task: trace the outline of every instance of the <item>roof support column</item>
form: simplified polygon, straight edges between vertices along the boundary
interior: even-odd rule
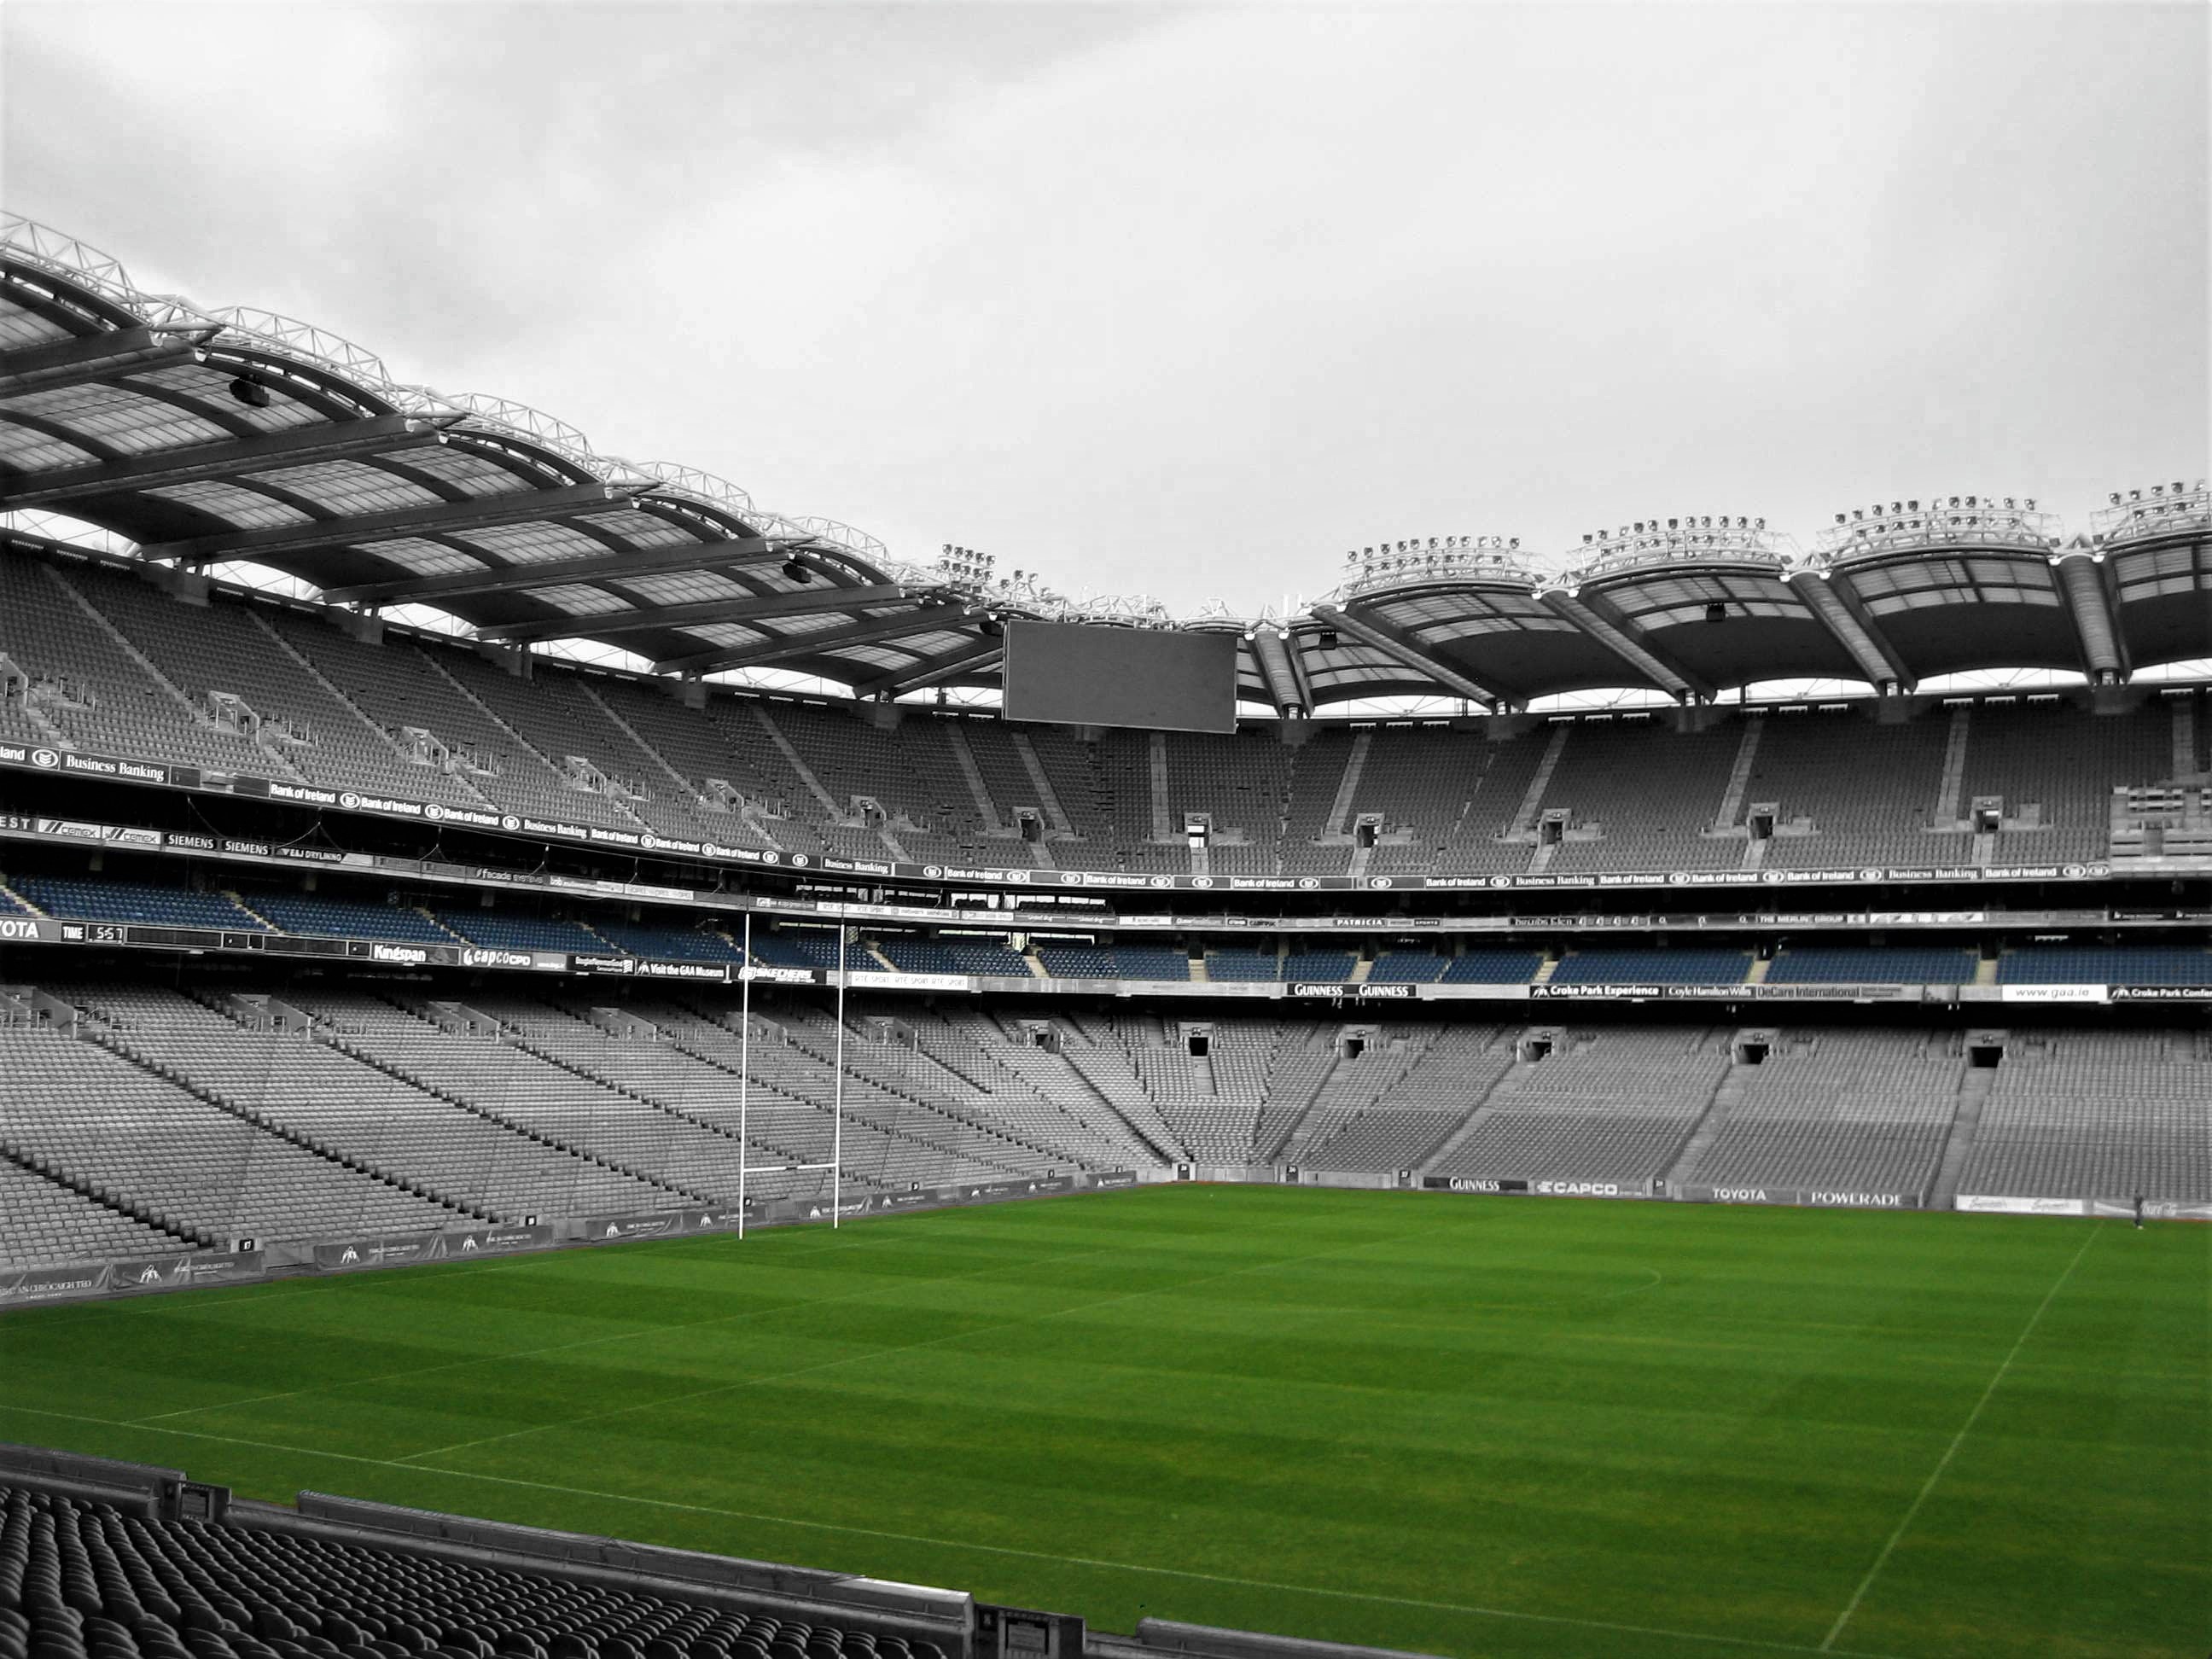
[[[1311,714],[1310,694],[1304,685],[1284,635],[1264,623],[1255,630],[1252,638],[1255,654],[1279,716],[1285,719],[1301,718]]]
[[[1621,660],[1679,699],[1711,700],[1715,690],[1705,681],[1652,648],[1632,622],[1597,593],[1584,599],[1577,589],[1555,588],[1539,593],[1540,601],[1613,653]]]
[[[1849,654],[1869,682],[1885,696],[1911,690],[1916,680],[1861,606],[1822,571],[1800,570],[1785,578],[1788,583]]]
[[[2130,677],[2130,668],[2106,580],[2106,567],[2103,554],[2080,542],[2052,560],[2079,640],[2085,665],[2094,685],[2116,684]]]
[[[1496,713],[1504,702],[1500,695],[1447,665],[1407,633],[1386,623],[1334,605],[1316,605],[1311,612],[1318,623],[1358,639],[1452,691]]]

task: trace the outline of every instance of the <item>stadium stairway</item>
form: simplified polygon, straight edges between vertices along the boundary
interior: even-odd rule
[[[187,1248],[209,1249],[219,1247],[223,1241],[213,1234],[146,1203],[128,1201],[114,1195],[92,1179],[57,1165],[38,1153],[13,1146],[3,1127],[0,1126],[0,1163],[70,1193],[118,1217],[160,1230]]]
[[[712,1206],[721,1203],[720,1196],[695,1191],[641,1170],[589,1147],[550,1134],[471,1101],[378,1055],[369,1048],[325,1026],[318,1026],[316,1037],[355,1060],[483,1120],[572,1157],[667,1192],[671,1198]],[[398,1003],[388,1004],[410,1018],[422,1020],[422,1016]]]
[[[1972,1151],[1985,1104],[1995,1085],[1999,1073],[1994,1068],[1969,1067],[1961,1082],[1956,1107],[1935,1177],[1924,1200],[1929,1207],[1948,1208],[1956,1197],[1959,1175]]]
[[[1077,835],[1053,783],[1027,734],[1017,729],[1008,732],[1011,745],[1037,795],[1037,806],[1044,816],[1047,830],[1051,836],[1072,840]]]
[[[125,1031],[90,1023],[82,1029],[85,1038],[207,1105],[356,1175],[408,1193],[454,1212],[456,1219],[498,1220],[493,1212],[451,1197],[404,1174],[331,1146],[318,1137],[268,1118],[155,1056],[139,1051]]]
[[[944,733],[969,793],[975,807],[987,836],[998,837],[1007,833],[968,741],[965,728],[959,720],[947,720]]]
[[[1125,1111],[1066,1051],[1029,1051],[1024,1034],[1007,1026],[1001,1017],[997,1022],[1012,1043],[1023,1050],[1028,1065],[1050,1067],[1049,1073],[1071,1091],[1087,1097],[1110,1121],[1121,1126],[1135,1144],[1147,1150],[1157,1161],[1164,1165],[1189,1159],[1188,1151],[1174,1139],[1164,1121],[1153,1112],[1154,1124],[1148,1127]],[[1072,1026],[1074,1021],[1062,1018],[1060,1024]]]
[[[848,823],[852,816],[847,807],[841,806],[780,727],[776,726],[763,702],[753,702],[747,706],[763,732],[807,792],[814,797],[833,823]]]
[[[60,587],[69,599],[159,690],[177,703],[191,725],[210,731],[215,730],[211,720],[100,608],[52,565],[42,565],[40,569]],[[252,744],[283,776],[295,782],[307,782],[304,775],[272,745]]]
[[[732,1143],[732,1156],[742,1161],[744,1144],[734,1132],[653,1097],[605,1071],[588,1066],[565,1055],[544,1042],[533,1041],[526,1030],[510,1027],[506,1033],[507,1040],[549,1065],[586,1082],[624,1096],[654,1112]],[[714,1195],[711,1201],[725,1204],[735,1197],[734,1192]],[[665,1176],[640,1175],[640,1178],[672,1185]],[[621,1170],[622,1164],[595,1157],[592,1161]],[[639,1174],[635,1170],[623,1170],[624,1173]]]
[[[882,1081],[855,1072],[849,1066],[844,1070],[848,1082],[860,1086],[848,1091],[848,1121],[863,1126],[889,1141],[896,1141],[931,1155],[950,1166],[965,1158],[1009,1176],[1036,1172],[946,1146],[899,1124],[883,1122],[865,1110],[866,1089],[882,1090],[972,1131],[981,1129],[955,1114],[940,1110],[906,1091],[895,1090]],[[775,1040],[821,1066],[825,1073],[836,1071],[832,1062],[790,1026],[769,1022],[780,1035]],[[668,1035],[675,1047],[732,1075],[739,1075],[738,1070],[684,1036],[680,1030],[672,1030]],[[678,1005],[694,1018],[735,1035],[735,1030],[721,1014],[685,1002]],[[749,1079],[751,1087],[777,1090],[777,1085],[758,1077]],[[820,1102],[791,1095],[795,1103],[825,1109]],[[847,1178],[870,1179],[864,1172],[848,1168]]]
[[[1012,1133],[1000,1125],[983,1121],[904,1086],[892,1078],[864,1071],[855,1065],[856,1048],[867,1040],[855,1036],[848,1029],[846,1048],[848,1061],[843,1069],[848,1083],[888,1093],[969,1134],[981,1134],[1054,1160],[1070,1162],[1061,1152]],[[930,1139],[891,1126],[877,1125],[885,1132],[917,1143],[933,1151],[997,1165],[1002,1159],[971,1148],[959,1149],[942,1146]],[[791,1046],[827,1066],[835,1065],[830,1054],[821,1051],[805,1035],[792,1030]],[[1006,1163],[1003,1166],[1007,1176],[1025,1176],[1034,1172]],[[942,1063],[924,1051],[915,1050],[921,1058],[942,1069]]]
[[[221,896],[260,921],[274,933],[284,933],[289,931],[279,927],[268,916],[258,910],[244,896],[235,890],[221,890]]]
[[[14,705],[24,720],[45,743],[58,749],[74,750],[76,745],[70,737],[28,696]]]
[[[787,1094],[763,1079],[745,1079],[744,1073],[707,1047],[687,1036],[680,1027],[671,1026],[663,1032],[666,1042],[678,1052],[732,1079],[734,1083],[744,1079],[747,1087],[794,1105],[805,1106],[812,1103]],[[763,1150],[788,1167],[810,1161],[799,1150],[765,1136],[759,1127],[748,1125],[746,1139],[750,1145]],[[848,1170],[845,1178],[872,1188],[877,1184],[865,1174]],[[728,1030],[724,1023],[688,1007],[684,1011],[705,1023]],[[696,1121],[696,1115],[664,1103],[656,1103],[673,1115]]]
[[[1264,1106],[1255,1128],[1255,1162],[1265,1164],[1297,1162],[1291,1154],[1292,1148],[1300,1147],[1299,1134],[1314,1115],[1315,1110],[1346,1064],[1340,1053],[1324,1071],[1304,1101],[1297,1106],[1279,1132],[1267,1123],[1272,1099]]]
[[[1732,1063],[1717,1086],[1704,1112],[1695,1120],[1679,1152],[1661,1177],[1670,1189],[1696,1169],[1701,1158],[1722,1131],[1744,1089],[1741,1066]]]
[[[1492,1109],[1498,1090],[1513,1077],[1518,1060],[1509,1062],[1492,1079],[1454,1130],[1433,1148],[1426,1158],[1414,1167],[1417,1174],[1425,1174],[1446,1160],[1479,1128]]]
[[[271,640],[278,649],[372,734],[374,741],[387,749],[404,763],[412,764],[393,736],[374,720],[349,694],[327,676],[269,620],[258,606],[248,606],[246,612],[256,626]],[[456,768],[440,775],[488,811],[497,811],[497,805],[471,782],[465,769]]]

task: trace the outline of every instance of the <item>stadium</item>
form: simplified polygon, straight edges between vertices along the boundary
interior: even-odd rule
[[[1738,511],[1632,516],[1561,549],[1501,533],[1398,536],[1316,562],[1322,597],[1249,612],[1082,592],[957,544],[918,561],[836,520],[775,512],[697,466],[611,456],[561,415],[416,383],[313,321],[148,291],[117,258],[27,217],[0,219],[0,1659],[1317,1659],[1317,1656],[2185,1655],[2212,1644],[2212,491],[2203,478],[2122,480],[2083,515],[1976,488],[1857,505],[1795,529]]]

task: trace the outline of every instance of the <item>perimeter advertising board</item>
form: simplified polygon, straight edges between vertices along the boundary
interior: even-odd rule
[[[1581,875],[1376,876],[1223,877],[910,863],[737,847],[519,815],[501,814],[248,776],[201,772],[195,768],[0,741],[0,767],[244,795],[370,816],[458,824],[544,842],[603,846],[635,852],[664,852],[690,860],[874,882],[1079,890],[1137,889],[1160,891],[1516,891],[1737,887],[2079,882],[2103,880],[2113,874],[2108,861],[2030,866],[1865,866],[1780,872],[1649,871]],[[331,860],[327,849],[263,848],[264,855]],[[2160,874],[2212,867],[2212,860],[2162,861]],[[376,862],[365,854],[340,854],[336,861],[368,866]],[[1234,641],[1232,635],[1182,636]]]
[[[1769,1185],[1688,1185],[1674,1188],[1672,1196],[1680,1201],[1819,1207],[1903,1209],[1920,1207],[1921,1195],[1917,1193],[1832,1188],[1808,1188]]]
[[[1653,1196],[1654,1183],[1648,1180],[1569,1180],[1565,1179],[1432,1176],[1423,1176],[1423,1187],[1427,1189],[1484,1195],[1523,1195],[1579,1198],[1645,1199]]]

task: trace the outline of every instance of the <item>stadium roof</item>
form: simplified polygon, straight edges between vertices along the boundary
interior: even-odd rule
[[[307,324],[247,308],[210,310],[136,288],[116,260],[29,221],[0,219],[0,510],[58,514],[126,540],[134,558],[177,569],[281,572],[333,605],[371,612],[428,606],[495,645],[591,641],[669,674],[706,676],[780,669],[886,698],[937,685],[996,684],[1000,619],[1037,617],[1239,631],[1241,696],[1286,714],[1383,697],[1437,697],[1510,707],[1578,690],[1627,687],[1689,700],[1780,679],[1832,679],[1907,689],[1936,676],[1979,669],[2049,668],[2109,683],[2154,665],[2212,657],[2212,499],[2202,480],[2118,495],[2076,535],[2027,498],[1948,495],[1842,513],[1810,551],[1743,516],[1652,518],[1593,536],[1568,555],[1522,558],[1516,542],[1455,538],[1362,550],[1326,599],[1287,615],[1209,614],[1176,623],[1146,599],[1071,599],[954,549],[928,565],[907,562],[849,526],[763,510],[737,486],[691,468],[604,456],[566,422],[506,400],[397,382],[373,353]]]

